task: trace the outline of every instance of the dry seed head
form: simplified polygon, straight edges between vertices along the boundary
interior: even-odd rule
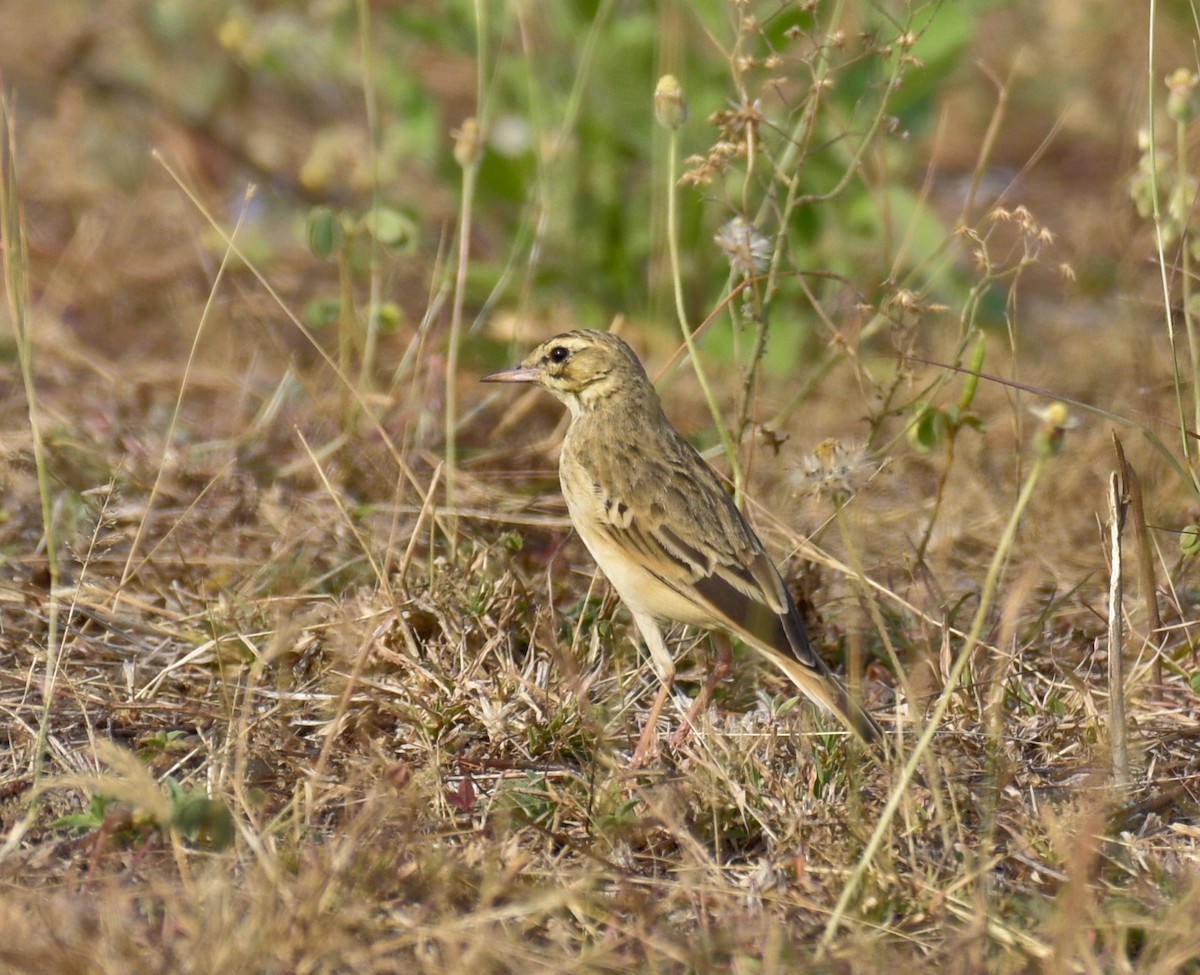
[[[677,130],[687,121],[688,109],[681,84],[675,76],[669,74],[661,77],[658,82],[654,94],[655,115],[659,123],[669,130]]]
[[[877,470],[861,446],[851,444],[847,445],[836,439],[831,438],[823,441],[801,459],[798,470],[793,473],[793,482],[799,491],[812,497],[844,501],[853,495]]]
[[[766,269],[771,258],[771,241],[755,229],[751,223],[742,216],[738,215],[726,222],[715,236],[714,240],[725,255],[733,271],[743,277],[749,277]]]

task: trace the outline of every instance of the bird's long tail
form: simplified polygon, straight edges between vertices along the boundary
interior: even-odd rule
[[[756,648],[768,656],[775,665],[781,668],[805,695],[835,716],[867,743],[873,744],[884,740],[884,730],[867,711],[850,694],[846,687],[836,675],[826,669],[823,673],[794,658]]]

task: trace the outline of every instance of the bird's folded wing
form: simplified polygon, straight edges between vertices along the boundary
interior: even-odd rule
[[[646,570],[685,599],[701,607],[712,621],[752,644],[793,659],[822,677],[830,671],[812,649],[801,621],[775,567],[742,522],[737,525],[739,538],[730,539],[728,532],[722,535],[724,546],[688,539],[665,521],[631,518],[626,524],[605,526],[614,542],[639,555]]]
[[[785,671],[803,692],[842,719],[866,741],[880,740],[883,731],[870,715],[848,695],[846,689],[812,648],[800,617],[774,565],[731,501],[726,509],[718,509],[724,523],[720,532],[704,532],[703,526],[683,525],[647,515],[635,516],[627,505],[620,517],[603,526],[611,541],[629,554],[637,556],[642,567],[698,611],[693,619],[684,621],[724,629],[738,636]]]

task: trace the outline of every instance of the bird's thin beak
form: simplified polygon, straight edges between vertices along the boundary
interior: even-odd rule
[[[481,382],[517,383],[537,382],[539,376],[539,371],[536,367],[516,366],[481,377]]]

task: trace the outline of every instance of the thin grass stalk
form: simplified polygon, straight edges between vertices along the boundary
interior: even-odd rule
[[[936,487],[933,506],[926,529],[916,550],[915,563],[919,566],[924,564],[926,555],[945,497],[945,492],[954,463],[957,438],[963,427],[962,418],[970,408],[977,390],[986,351],[986,340],[982,333],[978,336],[970,370],[967,374],[963,392],[959,399],[958,406],[957,422],[948,424],[945,438],[946,450],[945,463]]]
[[[470,249],[470,238],[473,219],[473,209],[482,145],[482,136],[477,119],[466,119],[456,135],[455,157],[462,169],[462,176],[458,250],[445,377],[445,423],[444,427],[446,484],[446,505],[452,516],[456,505],[457,459],[457,377]]]
[[[1149,638],[1153,653],[1151,665],[1151,681],[1160,687],[1163,682],[1163,659],[1164,647],[1159,641],[1163,626],[1158,601],[1155,569],[1149,529],[1147,525],[1139,475],[1134,468],[1128,467],[1129,502],[1134,524],[1135,541],[1137,548],[1141,595],[1145,608]]]
[[[919,765],[929,748],[978,645],[993,602],[1001,571],[1012,549],[1018,527],[1041,474],[1052,453],[1048,450],[1040,450],[1023,485],[990,564],[980,596],[980,601],[970,630],[958,657],[948,675],[943,689],[923,731],[896,781],[867,845],[851,873],[827,922],[817,948],[818,958],[826,954],[866,873],[882,846],[884,838],[905,796]]]
[[[237,222],[231,233],[199,320],[176,396],[176,400],[164,432],[155,479],[143,508],[136,532],[130,546],[113,599],[113,610],[119,605],[124,589],[134,575],[146,563],[144,558],[135,569],[134,564],[160,491],[167,466],[167,455],[171,451],[182,406],[205,327],[215,306],[225,274],[234,253],[233,243],[239,233],[255,191],[253,187],[249,187],[244,195]]]
[[[890,636],[874,591],[867,581],[861,551],[850,528],[846,512],[846,503],[840,499],[835,499],[835,518],[852,573],[850,577],[858,590],[862,601],[886,651],[888,658],[908,700],[913,699],[908,679]],[[861,703],[864,665],[860,647],[848,662],[849,680],[849,690],[857,702]],[[902,735],[896,734],[897,748],[902,741]]]
[[[46,663],[35,753],[32,761],[31,776],[35,785],[42,776],[57,677],[60,646],[59,623],[59,594],[60,570],[46,449],[43,437],[33,360],[34,354],[29,299],[27,243],[20,204],[15,121],[7,97],[0,93],[0,127],[4,141],[0,162],[0,243],[2,247],[7,304],[15,335],[23,386],[25,391],[38,489],[49,579],[47,602]]]
[[[474,7],[476,30],[476,105],[479,116],[465,119],[455,134],[454,156],[462,171],[460,218],[458,232],[458,249],[445,377],[445,411],[444,418],[446,505],[451,517],[450,533],[453,541],[457,534],[456,506],[458,397],[457,382],[458,363],[463,330],[463,319],[475,199],[480,161],[482,157],[485,98],[490,67],[487,59],[489,38],[488,6],[486,0],[475,0]]]
[[[1163,624],[1158,604],[1155,566],[1150,534],[1146,519],[1140,479],[1136,471],[1126,458],[1122,442],[1114,429],[1112,436],[1121,481],[1127,493],[1128,511],[1133,523],[1140,593],[1146,614],[1147,637],[1145,643],[1149,645],[1152,655],[1150,666],[1150,681],[1157,687],[1161,687],[1163,680],[1163,662],[1164,646],[1159,642]]]
[[[378,108],[375,87],[374,62],[372,58],[370,4],[365,0],[356,0],[358,26],[359,54],[362,66],[362,92],[370,155],[371,185],[371,205],[373,212],[380,204],[380,176]],[[358,382],[360,389],[370,388],[378,341],[382,285],[381,264],[382,245],[373,234],[369,236],[368,276],[369,288],[364,344]]]
[[[1192,397],[1192,431],[1200,431],[1200,338],[1197,334],[1195,316],[1192,305],[1192,278],[1191,247],[1194,240],[1189,226],[1196,200],[1179,199],[1182,226],[1179,239],[1179,257],[1180,305],[1187,339],[1190,369]],[[1191,182],[1188,169],[1188,158],[1187,123],[1181,119],[1175,123],[1176,145],[1176,181],[1177,191],[1182,197]]]

